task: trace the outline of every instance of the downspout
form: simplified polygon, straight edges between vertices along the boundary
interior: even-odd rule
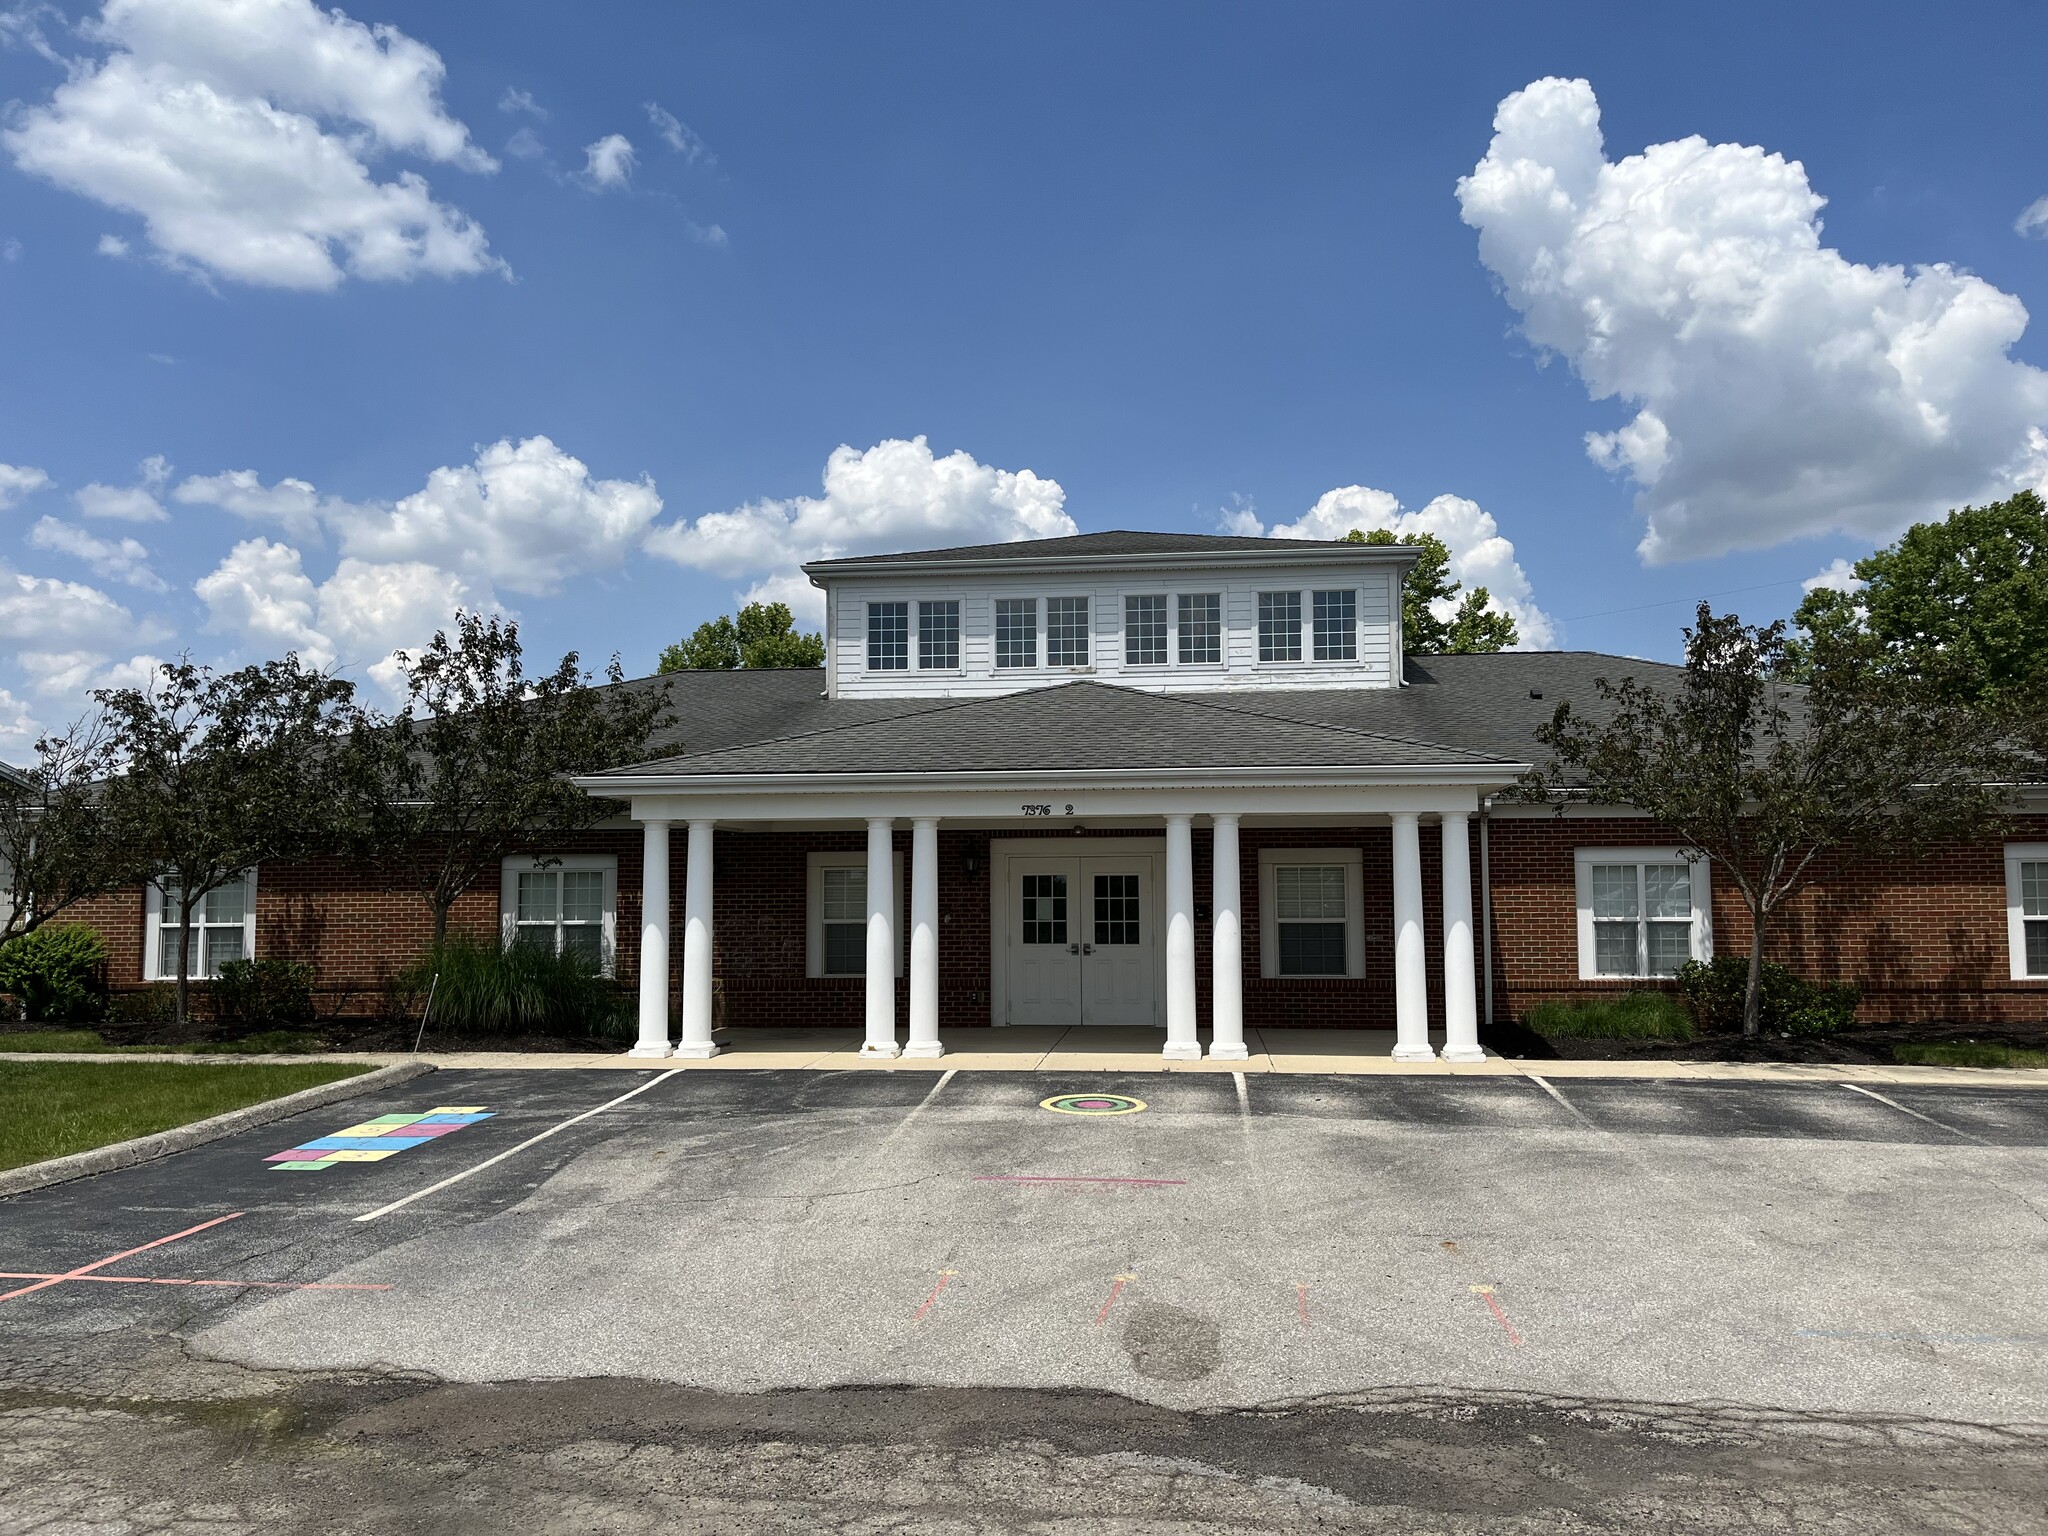
[[[1493,931],[1490,875],[1489,816],[1492,796],[1482,798],[1479,815],[1480,849],[1480,909],[1482,944],[1483,1022],[1490,1031],[1494,1025]]]

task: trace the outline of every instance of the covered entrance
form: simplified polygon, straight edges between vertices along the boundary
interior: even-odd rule
[[[1160,942],[1163,839],[1088,839],[1084,846],[1033,841],[994,841],[991,846],[991,944],[994,1023],[1020,1025],[1165,1025],[1160,1003],[1164,979],[1164,950]]]

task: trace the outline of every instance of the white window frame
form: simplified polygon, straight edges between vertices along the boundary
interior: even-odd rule
[[[1155,589],[1120,592],[1118,603],[1120,614],[1120,631],[1118,637],[1118,668],[1123,671],[1137,673],[1163,672],[1170,669],[1173,664],[1177,634],[1175,615],[1177,605],[1174,593]],[[1154,662],[1135,662],[1130,659],[1130,605],[1133,599],[1159,599],[1163,604],[1165,652],[1162,660]]]
[[[1296,981],[1327,981],[1341,978],[1326,974],[1293,976],[1280,970],[1277,903],[1275,870],[1280,867],[1301,865],[1342,866],[1345,871],[1345,969],[1342,979],[1359,979],[1366,975],[1365,953],[1362,849],[1354,848],[1316,848],[1263,849],[1259,850],[1260,975],[1265,979]]]
[[[1581,847],[1574,850],[1579,980],[1614,983],[1670,980],[1638,971],[1627,976],[1598,971],[1592,896],[1592,866],[1603,864],[1686,864],[1690,872],[1691,924],[1689,934],[1689,955],[1692,960],[1710,961],[1713,955],[1711,890],[1708,859],[1687,857],[1682,850],[1672,847]],[[1642,943],[1638,943],[1638,963],[1644,959]],[[1638,896],[1640,905],[1644,887],[1639,879]],[[1639,906],[1638,925],[1644,921]]]
[[[1176,590],[1169,596],[1169,663],[1175,669],[1199,672],[1223,672],[1229,667],[1229,646],[1228,591],[1220,589],[1204,589]],[[1217,606],[1217,658],[1212,661],[1187,661],[1181,657],[1181,604],[1184,599],[1197,597],[1215,598]]]
[[[1039,597],[1016,597],[999,593],[990,597],[989,619],[990,669],[994,675],[1030,673],[1043,667],[1045,636],[1045,604]],[[1002,610],[1005,603],[1023,603],[1031,605],[1031,631],[1034,649],[1031,661],[1024,666],[1008,665],[1002,661]]]
[[[911,612],[910,649],[910,672],[917,675],[944,677],[961,675],[965,669],[966,643],[966,602],[958,597],[933,597],[914,599]],[[940,607],[950,605],[954,608],[954,663],[946,667],[925,665],[923,659],[923,623],[927,607]]]
[[[142,958],[142,979],[149,982],[175,980],[175,966],[166,972],[160,963],[164,925],[164,889],[161,881],[151,880],[145,887],[145,939]],[[253,867],[241,873],[247,891],[243,925],[243,958],[253,960],[256,956],[256,922],[258,891],[257,870]],[[204,924],[194,927],[194,938],[203,945]],[[188,978],[194,982],[213,979],[196,971]],[[203,947],[196,959],[203,965]]]
[[[829,868],[867,868],[868,859],[865,850],[827,851],[807,854],[806,903],[806,927],[807,935],[806,974],[809,979],[847,980],[860,978],[865,972],[827,973],[824,968],[823,872]],[[907,905],[903,852],[892,852],[892,885],[895,913],[894,977],[904,976],[908,935],[904,915]]]
[[[877,677],[905,674],[916,670],[917,650],[917,618],[915,601],[904,597],[870,597],[864,600],[862,642],[862,672]],[[873,641],[877,607],[899,605],[904,609],[905,635],[905,666],[898,668],[874,666]]]
[[[2022,909],[2021,864],[2033,862],[2048,862],[2048,843],[2006,844],[2005,858],[2010,979],[2048,986],[2048,975],[2029,974],[2026,968],[2025,917]]]
[[[601,974],[609,978],[616,975],[617,943],[617,856],[608,854],[581,853],[553,855],[522,854],[507,856],[502,863],[500,901],[500,942],[508,950],[516,938],[517,923],[518,875],[523,872],[600,870],[604,873],[602,904]]]

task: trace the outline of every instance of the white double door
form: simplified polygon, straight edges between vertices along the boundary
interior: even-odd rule
[[[1024,1025],[1158,1025],[1157,976],[1159,911],[1154,890],[1154,862],[1148,855],[1043,856],[1018,854],[1006,859],[1006,972],[1009,1023]]]

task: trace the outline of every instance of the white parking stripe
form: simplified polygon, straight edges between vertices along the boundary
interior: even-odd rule
[[[1875,1100],[1895,1110],[1980,1145],[1989,1146],[1993,1144],[1985,1139],[1907,1107],[1886,1096],[1853,1083],[1842,1083],[1840,1086]]]
[[[600,1105],[571,1117],[484,1161],[412,1194],[354,1218],[356,1222],[372,1221],[434,1193],[458,1183],[568,1128],[629,1100],[679,1074],[684,1069],[671,1069],[645,1083]]]
[[[1544,1077],[1532,1072],[1524,1072],[1523,1075],[1539,1086],[1586,1128],[1596,1131],[1602,1130],[1568,1100]]]

